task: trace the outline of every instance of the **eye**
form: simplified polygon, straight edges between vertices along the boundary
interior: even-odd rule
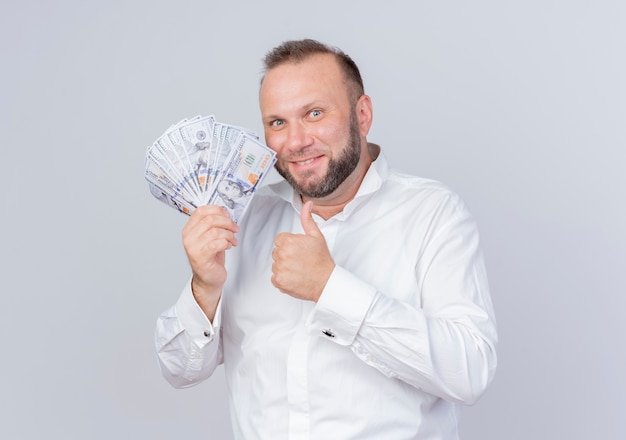
[[[284,125],[284,121],[279,119],[271,121],[269,125],[272,127],[277,128],[279,128]]]
[[[314,109],[309,112],[309,116],[313,118],[315,118],[319,117],[322,113],[322,111],[318,109]]]

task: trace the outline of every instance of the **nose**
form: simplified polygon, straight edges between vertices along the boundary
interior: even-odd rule
[[[312,137],[310,133],[305,124],[301,123],[291,123],[287,128],[287,133],[285,145],[290,151],[298,151],[308,146],[312,143]]]

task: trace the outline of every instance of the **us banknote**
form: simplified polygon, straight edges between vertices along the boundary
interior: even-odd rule
[[[189,215],[199,206],[206,204],[214,204],[226,208],[235,222],[240,222],[256,190],[275,163],[275,153],[260,141],[258,136],[252,131],[245,128],[219,122],[213,115],[203,116],[199,115],[189,119],[184,119],[171,126],[151,145],[146,149],[145,174],[151,194],[160,201],[179,211]]]

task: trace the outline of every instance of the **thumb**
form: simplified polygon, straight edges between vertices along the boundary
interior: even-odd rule
[[[308,200],[303,206],[301,212],[301,223],[305,234],[309,236],[316,237],[323,237],[323,235],[315,222],[312,217],[313,202]]]

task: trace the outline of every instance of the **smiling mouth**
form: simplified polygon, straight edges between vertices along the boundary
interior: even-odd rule
[[[315,159],[316,158],[312,158],[304,161],[296,161],[295,163],[300,166],[308,165],[308,164],[312,163]]]

